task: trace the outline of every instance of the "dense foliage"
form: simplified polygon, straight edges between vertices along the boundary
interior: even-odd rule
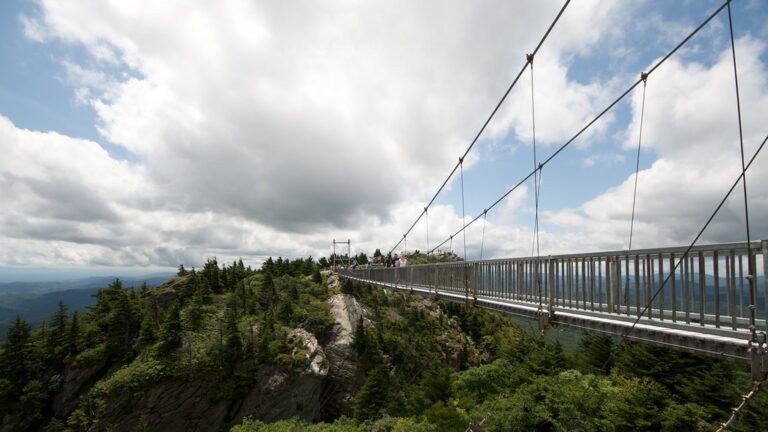
[[[308,425],[296,420],[286,420],[270,424],[248,419],[232,430],[238,432],[295,431],[457,431],[473,430],[506,431],[550,430],[569,431],[713,431],[726,418],[731,407],[738,403],[740,392],[749,387],[748,375],[742,367],[726,362],[679,353],[652,346],[629,343],[619,346],[611,337],[580,335],[577,349],[566,353],[558,341],[548,343],[540,335],[525,331],[509,319],[480,309],[466,310],[463,305],[442,302],[437,309],[429,306],[429,302],[416,298],[409,301],[400,295],[385,295],[381,290],[363,286],[347,286],[346,290],[361,299],[371,310],[371,322],[360,322],[355,337],[355,345],[367,378],[357,394],[353,418],[342,418],[333,423]],[[732,430],[766,430],[768,423],[757,414],[768,405],[766,394],[761,394]],[[452,324],[458,325],[468,338],[450,340]]]

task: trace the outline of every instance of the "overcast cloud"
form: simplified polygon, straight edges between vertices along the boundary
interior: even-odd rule
[[[130,2],[41,0],[37,14],[18,18],[27,38],[41,44],[62,43],[86,48],[88,61],[61,60],[75,102],[93,107],[102,138],[133,155],[121,160],[95,142],[61,134],[20,129],[0,112],[0,190],[5,202],[0,211],[0,265],[152,266],[199,265],[206,257],[243,258],[256,262],[268,255],[299,256],[328,254],[332,237],[351,239],[356,250],[390,247],[408,226],[463,150],[560,7],[561,2],[469,2],[445,7],[445,2],[328,2],[319,7],[313,2],[194,1]],[[706,217],[739,169],[730,51],[724,51],[710,64],[673,59],[649,79],[643,145],[655,152],[655,162],[640,173],[636,246],[684,243]],[[605,38],[632,43],[615,34],[628,19],[632,8],[612,2],[582,1],[568,10],[535,62],[537,86],[537,140],[548,149],[568,138],[606,104],[626,80],[624,75],[607,79],[575,80],[571,69],[574,59]],[[545,213],[541,243],[547,253],[626,247],[633,175],[579,206]],[[530,213],[528,188],[522,188],[486,221],[470,228],[468,257],[494,256],[530,254],[531,230],[517,215]],[[768,90],[762,40],[746,37],[738,41],[746,142],[749,155],[767,131]],[[489,128],[487,138],[498,141],[510,136],[531,140],[529,96],[523,82]],[[768,183],[768,164],[759,160],[750,177],[756,235],[768,235],[768,194],[759,186]],[[461,225],[460,210],[446,204],[430,209],[430,239],[433,246]],[[734,200],[707,239],[714,241],[741,240],[740,203]],[[630,125],[622,134],[626,151],[636,146],[640,93],[633,94]],[[421,227],[411,238],[409,249],[426,247],[426,231]],[[604,135],[615,121],[612,113],[592,133]],[[594,153],[593,160],[617,158]],[[478,157],[467,164],[482,169]]]

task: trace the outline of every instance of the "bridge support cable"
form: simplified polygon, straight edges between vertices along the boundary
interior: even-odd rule
[[[726,430],[733,425],[733,424],[742,410],[746,408],[749,403],[762,389],[766,382],[764,381],[758,381],[753,383],[753,386],[750,392],[743,396],[741,402],[737,407],[732,409],[731,415],[727,421],[721,424],[721,425],[717,430],[717,432],[722,432]]]
[[[640,160],[642,136],[644,120],[644,114],[646,93],[647,81],[647,74],[641,72],[641,79],[643,83],[643,87],[641,107],[641,115],[640,119],[638,143],[637,149],[636,164],[632,205],[628,251],[632,250],[633,233],[637,195],[637,189],[639,173],[639,164]]]
[[[534,177],[533,176],[534,188],[535,211],[534,226],[534,235],[531,255],[536,257],[535,262],[535,288],[539,303],[539,313],[543,317],[543,300],[541,278],[540,244],[539,237],[539,205],[541,178],[541,170],[538,163],[536,140],[535,103],[534,70],[534,54],[527,54],[526,58],[529,65],[531,88],[531,109],[532,131],[533,157]],[[540,319],[540,330],[543,330],[544,321]]]
[[[639,78],[634,82],[630,86],[568,140],[542,162],[532,171],[525,176],[516,184],[502,195],[487,208],[487,210],[493,209],[503,201],[513,192],[526,182],[549,163],[606,114],[610,111],[643,81]],[[721,12],[726,8],[730,0],[728,0],[715,10],[680,42],[658,61],[645,73],[648,78],[654,72],[710,22]],[[479,214],[458,231],[451,235],[457,235],[477,221],[483,214]],[[446,239],[435,247],[433,250],[449,241]]]
[[[463,157],[459,159],[460,170],[461,188],[462,210],[462,227],[465,223],[465,200],[464,187],[463,164]],[[466,230],[463,233],[463,257],[465,261],[467,260],[466,245]]]
[[[427,214],[428,209],[426,206],[424,209],[425,218],[426,232],[426,246],[427,244],[426,251],[428,255],[429,253],[429,233],[428,216],[428,212]]]
[[[759,339],[756,329],[756,312],[757,306],[756,277],[750,242],[751,238],[750,231],[747,182],[743,138],[743,133],[738,75],[730,0],[727,5],[735,89],[742,174],[741,179],[742,183],[744,207],[746,236],[747,240],[748,272],[747,278],[749,286],[749,297],[750,301],[749,310],[750,329],[752,338],[750,342],[750,348],[752,352],[752,372],[753,386],[750,392],[743,396],[740,404],[732,410],[730,418],[718,428],[718,432],[727,430],[733,424],[740,413],[757,394],[762,388],[766,381],[766,372],[764,368],[766,349],[766,337],[764,332]],[[759,375],[754,371],[756,367],[760,368]],[[762,356],[758,356],[757,349]]]
[[[749,307],[750,317],[750,328],[752,332],[753,341],[757,341],[756,326],[756,305],[757,301],[756,290],[756,281],[754,265],[752,257],[751,247],[749,244],[751,237],[750,230],[747,185],[742,122],[738,76],[732,18],[730,0],[727,5],[730,36],[732,55],[737,111],[741,160],[743,194],[746,236],[748,244],[748,271],[749,295],[750,303]]]
[[[481,240],[480,259],[481,260],[483,259],[484,245],[484,236],[486,225],[486,217],[487,211],[484,211],[483,216],[484,218],[482,232]]]
[[[512,82],[494,108],[461,157],[461,159],[465,158],[484,132],[488,125],[504,102],[521,77],[528,65],[527,61],[516,75]],[[419,221],[425,214],[427,208],[431,206],[445,187],[455,173],[460,164],[456,164],[444,180],[423,211],[419,215],[406,232],[410,233]],[[538,52],[565,11],[571,0],[566,0],[556,16],[551,23],[533,51],[533,56]],[[390,251],[390,253],[398,247],[402,238]]]

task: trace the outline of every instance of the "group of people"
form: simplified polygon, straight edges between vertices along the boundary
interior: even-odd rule
[[[405,267],[407,264],[407,256],[404,252],[400,254],[396,254],[393,256],[388,258],[386,263],[386,267]]]
[[[380,256],[375,257],[373,261],[369,261],[365,267],[370,270],[377,267],[405,267],[407,264],[407,256],[403,251],[403,253],[385,257],[384,256],[378,257]],[[357,268],[357,263],[353,263],[352,268]]]

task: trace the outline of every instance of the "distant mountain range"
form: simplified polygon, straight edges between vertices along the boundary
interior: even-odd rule
[[[63,301],[67,306],[70,312],[74,310],[84,311],[88,307],[95,303],[94,295],[98,290],[107,286],[114,281],[116,277],[92,277],[83,279],[57,282],[22,282],[0,283],[0,341],[4,338],[7,327],[15,320],[17,315],[36,326],[51,316],[57,308],[59,301]],[[120,278],[124,286],[139,288],[145,281],[150,288],[161,284],[174,276],[173,273],[159,273],[138,277]]]

